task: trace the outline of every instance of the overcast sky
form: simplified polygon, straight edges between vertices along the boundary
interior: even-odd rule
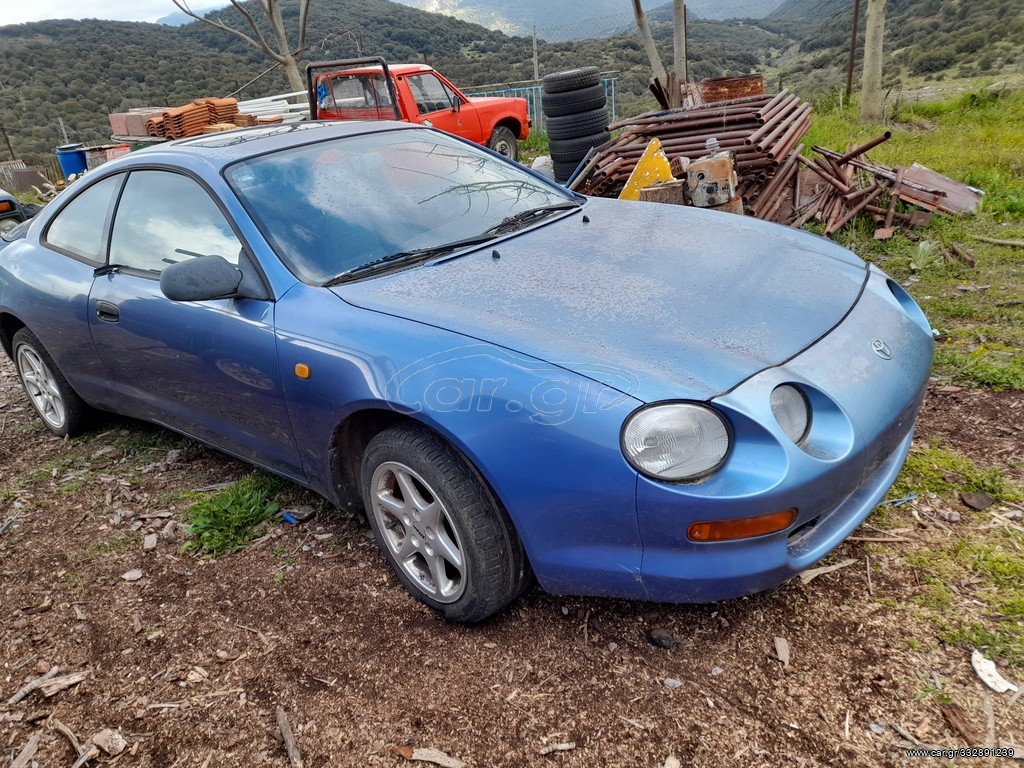
[[[171,0],[78,0],[74,2],[67,0],[2,0],[3,7],[0,11],[0,25],[50,19],[89,18],[154,22],[179,10]],[[194,10],[200,11],[226,4],[223,0],[194,0],[188,5]]]

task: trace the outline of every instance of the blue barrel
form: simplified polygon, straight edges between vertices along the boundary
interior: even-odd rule
[[[56,150],[56,155],[65,179],[70,180],[70,175],[84,173],[87,168],[87,160],[84,145],[80,143],[61,145]]]

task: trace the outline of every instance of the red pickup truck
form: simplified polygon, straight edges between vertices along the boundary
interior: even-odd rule
[[[313,63],[306,66],[311,119],[335,120],[356,119],[393,119],[429,125],[486,146],[514,160],[518,158],[518,140],[525,140],[529,134],[530,122],[526,100],[519,98],[489,97],[467,97],[431,66],[415,64],[388,65],[382,58],[375,58]]]

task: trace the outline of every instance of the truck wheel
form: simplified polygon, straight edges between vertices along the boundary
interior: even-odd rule
[[[494,130],[488,142],[488,147],[494,151],[514,161],[518,161],[518,144],[515,136],[511,130],[505,126],[497,126]]]
[[[572,91],[592,87],[600,82],[600,71],[598,67],[590,66],[548,74],[543,79],[543,89],[545,93],[558,93],[566,91]]]

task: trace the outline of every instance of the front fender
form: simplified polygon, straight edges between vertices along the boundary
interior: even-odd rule
[[[567,369],[435,327],[348,305],[327,292],[300,286],[278,303],[277,319],[282,377],[295,434],[311,484],[319,491],[333,497],[330,454],[336,426],[359,410],[387,408],[426,425],[450,441],[474,464],[504,506],[519,533],[541,585],[552,593],[581,593],[633,598],[645,597],[640,575],[642,553],[635,509],[636,474],[623,458],[618,442],[622,421],[640,404],[633,397]],[[296,364],[308,365],[308,379],[293,374]]]

